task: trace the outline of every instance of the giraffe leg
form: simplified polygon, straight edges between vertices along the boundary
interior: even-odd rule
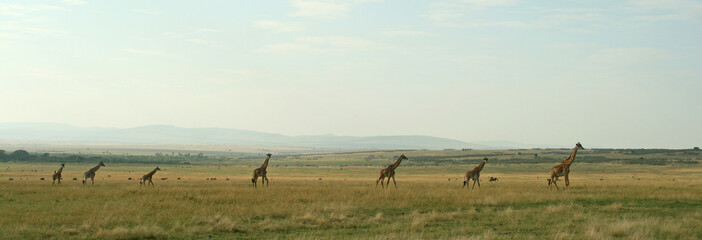
[[[565,176],[565,183],[564,192],[566,189],[569,185],[569,178],[567,173]]]
[[[557,176],[554,180],[552,177],[552,181],[551,181],[556,188],[558,191],[559,189],[556,182],[557,182],[558,178]]]
[[[392,178],[395,188],[397,189],[396,182],[394,176]]]
[[[91,177],[91,185],[94,185],[94,177],[95,176]]]
[[[479,178],[474,181],[478,183],[478,187],[480,188],[480,183]]]
[[[265,176],[262,176],[262,184],[265,179],[266,182],[266,187],[269,187],[269,181],[267,177],[268,176],[263,175]]]
[[[152,179],[149,179],[149,183],[153,186],[151,187],[155,187],[154,183],[153,183]]]
[[[58,179],[58,184],[61,184],[61,176],[59,176]]]
[[[474,184],[473,184],[472,188],[473,190],[475,186],[477,182],[477,180],[476,179],[473,179]]]
[[[252,179],[252,181],[254,188],[257,188],[257,182],[258,176],[254,175]]]
[[[468,184],[470,179],[466,177],[464,178],[463,187],[461,188],[465,188],[467,184]]]
[[[85,185],[87,181],[87,177],[85,176],[84,175],[83,184],[84,185]]]
[[[391,177],[388,177],[387,180],[386,186],[388,186],[387,188],[389,188],[389,181],[390,183]]]

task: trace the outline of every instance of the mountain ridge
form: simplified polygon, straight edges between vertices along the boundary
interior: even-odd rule
[[[485,149],[491,147],[453,139],[421,135],[358,136],[342,136],[330,134],[291,136],[275,133],[270,133],[248,130],[221,128],[186,128],[169,125],[148,125],[129,128],[115,128],[79,127],[68,124],[54,123],[0,123],[0,140],[9,141],[15,140],[96,142],[109,143],[154,144],[222,144],[245,145],[287,146],[304,147],[348,148],[371,149],[460,149],[464,148],[479,149]]]

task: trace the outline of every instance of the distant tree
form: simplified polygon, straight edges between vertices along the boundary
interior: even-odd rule
[[[700,150],[700,148],[698,147],[694,147],[693,150]]]
[[[23,150],[17,150],[10,154],[10,158],[16,160],[27,160],[30,156],[30,155],[27,151]]]
[[[0,160],[3,160],[7,159],[7,155],[5,151],[6,150],[0,150]]]

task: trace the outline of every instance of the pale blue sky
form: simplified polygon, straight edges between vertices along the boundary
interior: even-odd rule
[[[374,135],[429,135],[469,141],[509,140],[525,143],[571,145],[580,140],[586,147],[647,147],[686,148],[702,145],[702,37],[702,1],[676,0],[612,1],[528,1],[510,0],[418,1],[103,1],[5,1],[0,2],[0,122],[55,122],[87,127],[129,127],[164,123],[184,127],[222,127],[297,135],[328,134],[363,136]]]

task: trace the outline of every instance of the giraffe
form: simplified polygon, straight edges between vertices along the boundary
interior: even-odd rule
[[[65,164],[63,163],[61,163],[61,166],[58,171],[55,171],[53,175],[53,180],[52,185],[54,185],[56,181],[57,179],[58,181],[58,183],[61,184],[61,177],[62,171],[64,168]]]
[[[102,166],[105,166],[103,162],[100,162],[97,166],[92,168],[84,173],[83,185],[85,185],[88,178],[90,178],[92,182],[91,184],[95,185],[94,184],[94,179],[96,171]]]
[[[485,164],[487,163],[488,159],[487,157],[484,157],[482,162],[472,170],[467,172],[464,177],[463,189],[464,188],[468,185],[471,178],[474,182],[472,189],[473,188],[474,189],[476,182],[478,185],[480,189],[479,177],[482,170]]]
[[[377,181],[376,182],[376,189],[379,182],[380,183],[382,188],[386,188],[383,184],[384,179],[387,177],[387,183],[384,185],[387,185],[389,189],[389,182],[391,178],[392,178],[395,188],[397,188],[395,178],[395,170],[400,164],[403,159],[409,159],[403,154],[398,157],[395,163],[389,165],[385,168],[380,171],[380,175]]]
[[[560,176],[564,176],[565,181],[565,185],[564,190],[565,191],[569,184],[569,178],[570,166],[573,162],[575,158],[578,149],[585,149],[578,141],[575,146],[570,156],[564,160],[563,160],[561,164],[554,166],[551,170],[551,176],[548,180],[549,189],[551,189],[551,183],[558,189],[556,182]]]
[[[262,185],[265,181],[267,187],[269,182],[267,177],[266,174],[267,173],[266,169],[268,165],[269,159],[273,155],[269,153],[265,155],[267,156],[267,157],[261,167],[257,168],[253,171],[253,176],[251,180],[255,189],[257,186],[257,181],[258,177],[261,177],[262,181]]]
[[[153,175],[157,172],[156,171],[162,170],[157,166],[154,170],[148,173],[142,177],[140,182],[140,186],[145,185],[143,186],[148,186],[149,182],[152,186],[153,187],[154,185],[152,181],[152,179]],[[148,179],[148,183],[146,182]]]

